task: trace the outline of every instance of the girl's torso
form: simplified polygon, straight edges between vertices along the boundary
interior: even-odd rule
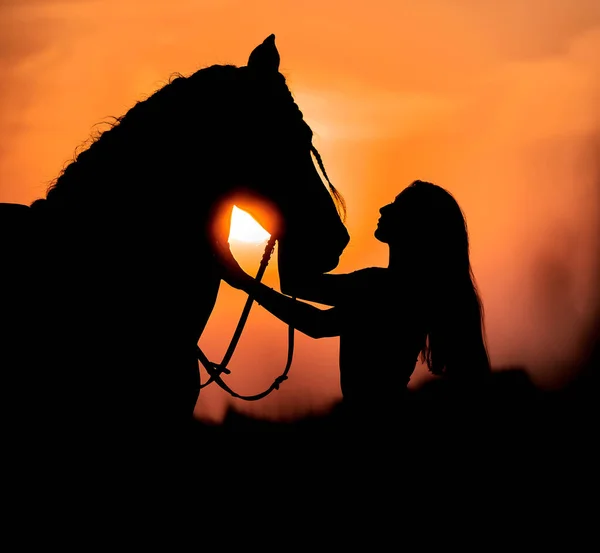
[[[339,311],[341,329],[340,336],[340,366],[342,392],[346,400],[356,395],[365,401],[371,397],[376,401],[383,400],[382,396],[401,397],[406,393],[406,387],[412,374],[425,339],[424,325],[417,301],[417,292],[401,276],[386,269],[365,269],[347,275],[355,280],[347,299],[336,306]]]

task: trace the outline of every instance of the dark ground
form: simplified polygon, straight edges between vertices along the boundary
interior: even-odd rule
[[[372,424],[359,435],[355,427],[347,424],[341,403],[328,414],[310,417],[291,423],[280,423],[251,418],[232,411],[221,425],[194,424],[190,442],[201,448],[224,453],[224,463],[266,463],[276,457],[284,469],[306,473],[313,471],[316,479],[333,472],[354,472],[356,482],[372,469],[381,475],[387,470],[405,473],[461,474],[468,480],[479,474],[489,475],[496,470],[512,473],[514,478],[528,478],[528,474],[553,481],[594,475],[598,467],[598,374],[600,370],[600,348],[596,348],[586,367],[570,385],[558,391],[541,391],[533,385],[524,371],[518,368],[495,371],[487,388],[468,395],[459,395],[442,381],[435,380],[410,393],[402,422],[387,426]]]
[[[554,443],[575,445],[581,439],[581,446],[595,435],[598,391],[599,356],[597,347],[594,355],[581,373],[567,387],[554,391],[542,391],[531,382],[525,371],[517,367],[494,371],[488,386],[469,395],[460,395],[442,380],[432,380],[416,390],[410,391],[404,415],[406,423],[402,433],[393,428],[385,430],[386,438],[396,440],[399,447],[403,441],[422,438],[433,445],[434,440],[462,439],[473,445],[479,440],[495,443],[496,447],[510,449],[523,447],[530,449]],[[246,436],[265,436],[275,441],[286,436],[317,441],[322,437],[332,438],[335,433],[344,432],[345,426],[342,403],[325,414],[312,416],[292,422],[276,422],[250,417],[231,410],[221,424],[213,425],[195,421],[192,432],[200,440],[224,440],[231,443]],[[378,428],[372,427],[368,433],[378,435]]]
[[[268,505],[269,512],[285,518],[290,514],[329,521],[341,516],[347,526],[338,536],[351,544],[367,528],[379,528],[378,536],[400,536],[403,530],[411,531],[425,524],[423,538],[446,539],[442,526],[447,522],[463,544],[471,543],[479,550],[496,549],[505,538],[513,548],[523,538],[522,546],[541,547],[542,543],[557,547],[561,538],[570,550],[582,550],[597,542],[598,460],[598,382],[600,347],[596,350],[585,371],[569,386],[557,392],[542,392],[531,383],[524,371],[517,368],[495,372],[488,389],[478,398],[459,397],[437,380],[410,394],[404,428],[372,428],[361,437],[345,432],[341,405],[326,415],[308,418],[292,424],[266,422],[231,412],[222,425],[212,426],[195,423],[192,440],[205,452],[199,465],[209,469],[203,473],[202,489],[219,497],[226,492],[229,498],[243,498],[248,504]],[[412,541],[406,545],[414,547],[420,542]]]
[[[136,434],[120,449],[84,451],[72,446],[67,460],[51,445],[37,445],[10,470],[5,463],[2,493],[5,535],[15,535],[21,546],[46,547],[53,543],[82,551],[100,547],[158,548],[170,551],[191,547],[254,547],[293,550],[302,548],[338,550],[349,547],[377,551],[393,548],[429,549],[435,546],[491,551],[504,547],[562,547],[572,551],[595,550],[598,539],[598,380],[600,353],[598,346],[586,369],[569,387],[554,393],[538,391],[521,369],[495,372],[488,388],[470,397],[454,393],[442,381],[434,381],[409,395],[404,422],[387,427],[372,425],[361,433],[348,430],[341,405],[325,415],[308,418],[291,424],[266,422],[231,412],[222,425],[211,426],[195,422],[183,437],[145,440],[137,455]],[[3,451],[5,459],[19,452]],[[167,542],[157,542],[167,532]]]
[[[569,387],[553,393],[537,390],[522,370],[512,369],[494,373],[489,389],[479,398],[458,397],[436,380],[409,395],[405,426],[388,430],[373,427],[362,437],[346,432],[340,405],[329,414],[286,424],[257,420],[232,412],[221,426],[194,425],[192,441],[205,453],[198,456],[203,494],[216,499],[226,512],[242,504],[253,508],[242,517],[263,524],[287,544],[290,535],[322,533],[330,549],[351,546],[375,551],[406,547],[413,549],[454,546],[479,551],[495,550],[501,547],[566,547],[571,551],[584,551],[597,545],[598,460],[598,347],[593,362]],[[315,548],[321,538],[311,538]]]

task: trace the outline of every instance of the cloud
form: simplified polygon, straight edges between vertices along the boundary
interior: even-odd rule
[[[376,140],[430,133],[441,126],[453,115],[454,105],[450,100],[439,95],[406,91],[391,91],[360,83],[340,83],[339,90],[325,89],[314,89],[308,90],[297,88],[293,95],[316,134],[326,140]]]
[[[22,118],[23,113],[33,102],[37,91],[35,76],[30,71],[29,62],[52,48],[52,42],[60,31],[60,24],[37,10],[38,6],[50,4],[32,0],[14,1],[3,0],[0,4],[0,74],[3,80],[3,85],[0,89],[0,136],[6,137],[0,141],[0,168],[4,157],[11,151],[11,145],[18,136],[26,132],[27,125]],[[0,185],[5,186],[3,178]]]

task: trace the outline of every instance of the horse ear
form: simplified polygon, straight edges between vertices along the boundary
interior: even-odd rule
[[[275,35],[271,34],[259,45],[251,52],[248,61],[248,67],[261,72],[278,72],[279,68],[280,58],[278,51],[275,44]]]

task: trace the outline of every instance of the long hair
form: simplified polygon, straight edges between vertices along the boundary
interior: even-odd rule
[[[415,239],[416,257],[421,266],[419,272],[424,298],[423,302],[426,339],[420,353],[420,358],[434,375],[447,376],[455,380],[470,380],[486,375],[491,371],[485,336],[484,309],[470,262],[469,239],[466,218],[455,198],[445,189],[432,183],[416,180],[403,192],[412,212],[410,219],[416,230],[412,235]]]

